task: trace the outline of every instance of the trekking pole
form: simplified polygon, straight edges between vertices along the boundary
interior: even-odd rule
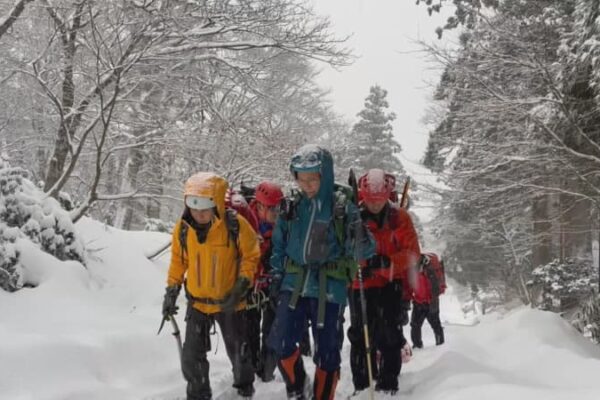
[[[369,340],[366,300],[364,290],[364,284],[361,265],[357,271],[357,275],[359,283],[359,292],[361,307],[361,314],[363,325],[363,329],[365,344],[369,385],[369,399],[374,400],[374,393],[373,376],[371,358],[370,338]],[[352,187],[355,205],[358,207],[358,187],[356,177],[354,171],[350,168],[348,183]],[[359,216],[359,222],[357,225],[355,235],[355,249],[357,261],[358,263],[358,246],[362,241],[362,236],[363,232],[362,221]]]
[[[357,272],[359,284],[359,288],[361,307],[361,313],[363,324],[363,328],[365,344],[367,363],[367,367],[369,383],[369,396],[371,400],[375,399],[374,398],[373,375],[372,369],[370,341],[369,337],[367,316],[366,297],[365,299],[363,277],[360,265]]]

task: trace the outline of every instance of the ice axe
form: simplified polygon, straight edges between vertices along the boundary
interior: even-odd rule
[[[366,354],[369,385],[369,396],[371,400],[375,399],[374,398],[373,373],[372,371],[370,342],[368,329],[367,314],[366,302],[364,290],[364,284],[362,272],[362,268],[359,266],[357,273],[358,278],[362,320]],[[354,201],[358,208],[358,188],[356,176],[352,168],[349,172],[348,184],[352,188],[353,192]],[[357,244],[362,242],[362,236],[363,232],[362,227],[362,220],[356,227],[355,240],[355,248],[357,248]]]
[[[165,323],[168,319],[171,323],[173,330],[172,334],[175,338],[177,345],[178,352],[179,356],[180,364],[182,364],[182,344],[180,331],[175,317],[172,315],[168,315],[163,317],[157,335],[159,335],[164,326]]]
[[[410,178],[411,177],[407,176],[403,189],[399,205],[400,205],[401,208],[408,210],[409,206],[409,201],[408,192],[410,184]]]

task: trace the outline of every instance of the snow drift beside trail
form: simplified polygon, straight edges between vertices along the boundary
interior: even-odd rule
[[[126,232],[107,227],[91,219],[83,219],[76,227],[86,246],[88,265],[86,270],[73,261],[62,262],[23,242],[19,243],[28,273],[37,278],[40,286],[11,293],[0,291],[0,399],[5,400],[151,400],[169,400],[185,398],[185,384],[180,373],[175,344],[168,327],[157,337],[169,253],[153,263],[144,256],[170,241],[169,235],[145,232]],[[448,322],[446,328],[447,344],[436,348],[431,330],[426,323],[423,330],[425,349],[415,351],[414,359],[403,368],[398,398],[419,400],[544,399],[596,399],[600,391],[600,381],[595,377],[600,369],[600,349],[581,336],[556,314],[521,308],[504,315],[495,313],[482,318],[480,323],[472,327],[463,326],[474,321],[464,318],[452,284],[442,298],[442,320]],[[213,335],[213,350],[210,355],[213,393],[221,398],[235,398],[230,388],[231,372],[222,341]],[[335,398],[342,399],[354,392],[349,367],[349,343],[344,340],[342,377]],[[271,384],[256,383],[257,399],[284,399],[286,394],[280,377]],[[312,375],[312,362],[307,358],[305,364]],[[185,325],[180,311],[178,320],[183,331]],[[357,399],[368,399],[368,393],[362,393]],[[184,298],[180,295],[180,309],[184,308]],[[377,394],[376,399],[392,398]]]

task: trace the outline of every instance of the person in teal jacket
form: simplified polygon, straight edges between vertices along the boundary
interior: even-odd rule
[[[290,169],[300,190],[283,209],[276,223],[272,238],[272,252],[271,263],[273,280],[270,289],[272,294],[277,293],[276,317],[267,342],[278,356],[278,366],[286,384],[288,398],[305,399],[309,396],[310,385],[305,372],[298,345],[309,320],[311,324],[315,351],[313,359],[316,366],[312,398],[319,400],[333,400],[337,382],[339,378],[341,340],[343,336],[343,315],[347,299],[347,285],[354,277],[358,261],[366,260],[374,254],[375,244],[372,236],[362,224],[359,210],[351,200],[347,191],[338,190],[341,186],[334,184],[333,156],[326,149],[312,145],[303,146],[291,159]]]

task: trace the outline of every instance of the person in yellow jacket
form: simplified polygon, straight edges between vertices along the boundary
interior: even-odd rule
[[[185,184],[184,195],[185,211],[173,230],[171,261],[168,273],[167,286],[163,304],[163,318],[177,313],[176,299],[183,284],[188,302],[186,316],[187,324],[182,356],[182,370],[187,383],[187,400],[210,400],[212,396],[209,379],[209,365],[206,354],[210,349],[210,330],[215,321],[219,324],[225,344],[227,354],[233,366],[233,386],[242,398],[251,398],[254,392],[254,373],[246,340],[246,321],[244,315],[246,292],[252,286],[260,255],[260,251],[256,233],[244,218],[225,208],[225,194],[228,188],[228,181],[215,174],[202,171],[189,178]]]

